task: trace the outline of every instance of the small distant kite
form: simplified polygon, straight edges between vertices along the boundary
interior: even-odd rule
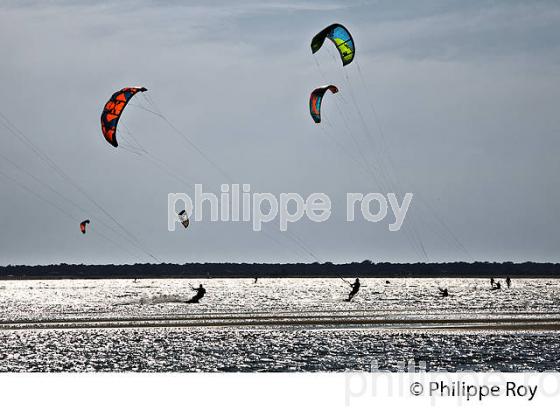
[[[89,224],[90,224],[90,220],[88,218],[80,223],[80,229],[82,233],[82,234],[86,234],[86,225]]]
[[[331,91],[334,94],[339,91],[337,87],[333,85],[326,85],[328,86],[319,87],[312,91],[309,102],[310,112],[311,116],[316,123],[321,123],[321,106],[323,97],[327,90]]]
[[[325,38],[329,38],[335,45],[339,53],[344,67],[353,61],[355,54],[355,47],[353,39],[349,31],[343,26],[340,24],[336,23],[327,27],[313,37],[311,44],[312,54],[316,53],[323,45]]]
[[[182,210],[182,211],[178,213],[179,219],[183,226],[186,228],[189,226],[190,222],[188,215],[187,215],[185,210]]]
[[[108,142],[116,148],[118,145],[116,137],[117,126],[121,115],[124,109],[130,100],[136,93],[148,91],[145,87],[128,87],[114,93],[104,107],[101,117],[101,126],[103,135]]]

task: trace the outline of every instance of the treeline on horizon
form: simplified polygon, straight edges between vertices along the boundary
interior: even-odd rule
[[[400,277],[431,278],[437,277],[458,278],[516,277],[521,278],[560,278],[560,264],[528,262],[523,263],[503,262],[480,262],[418,263],[375,263],[369,260],[342,264],[324,263],[288,263],[284,264],[266,263],[197,263],[175,264],[95,265],[83,265],[67,264],[36,266],[17,265],[0,267],[0,280],[29,279],[126,279],[159,278],[296,278],[331,277],[396,278]]]

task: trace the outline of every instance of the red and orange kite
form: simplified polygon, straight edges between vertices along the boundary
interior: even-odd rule
[[[101,117],[101,126],[103,135],[108,142],[116,148],[118,145],[116,137],[116,133],[118,122],[123,111],[131,98],[138,92],[144,92],[148,90],[144,87],[128,87],[114,93],[104,107]]]
[[[82,221],[80,224],[80,229],[83,235],[84,234],[86,233],[86,225],[90,223],[90,220],[89,219]]]

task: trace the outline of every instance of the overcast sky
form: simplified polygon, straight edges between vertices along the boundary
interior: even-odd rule
[[[311,252],[318,260],[339,262],[368,259],[376,261],[509,260],[559,261],[560,154],[560,4],[555,1],[327,1],[253,2],[123,1],[113,4],[101,1],[0,1],[0,111],[83,190],[64,180],[0,123],[0,264],[97,263],[150,262],[144,250],[167,262],[204,261],[312,261]],[[181,179],[203,184],[207,191],[218,192],[222,183],[230,183],[162,119],[133,105],[128,107],[120,122],[122,147],[114,149],[101,136],[99,118],[104,103],[116,89],[144,85],[162,113],[236,182],[250,184],[253,192],[327,193],[333,201],[333,214],[326,223],[301,222],[289,227],[290,236],[278,233],[277,224],[271,223],[265,234],[253,232],[249,223],[193,223],[188,230],[167,231],[167,193],[192,191]],[[402,232],[388,232],[387,223],[345,222],[345,193],[346,192],[415,193]],[[344,69],[329,42],[313,57],[309,46],[312,36],[332,22],[342,23],[352,32],[356,45],[356,60]],[[325,96],[322,125],[313,124],[308,111],[309,91],[326,83],[337,84],[341,93]],[[140,250],[105,226],[120,230],[85,196],[85,192],[142,243]],[[124,128],[151,154],[140,156],[124,149],[135,144]],[[79,221],[88,218],[92,221],[88,235],[79,233]],[[155,156],[165,162],[168,172],[153,164]],[[139,105],[150,107],[144,98],[135,97]]]

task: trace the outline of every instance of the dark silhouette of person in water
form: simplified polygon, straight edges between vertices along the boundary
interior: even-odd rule
[[[511,286],[511,278],[508,276],[506,279],[506,283],[508,290]]]
[[[490,283],[491,281],[491,287],[494,288],[495,286],[495,282],[494,278],[491,278]]]
[[[448,290],[447,288],[443,288],[439,287],[440,295],[443,297],[448,297],[449,295]]]
[[[349,286],[353,287],[348,296],[347,301],[350,302],[353,298],[359,291],[361,285],[359,280],[357,277],[354,283]]]
[[[192,291],[196,291],[196,293],[192,298],[185,302],[188,303],[199,303],[199,302],[204,296],[206,292],[206,290],[203,286],[201,283],[198,288],[195,288],[191,286]]]

